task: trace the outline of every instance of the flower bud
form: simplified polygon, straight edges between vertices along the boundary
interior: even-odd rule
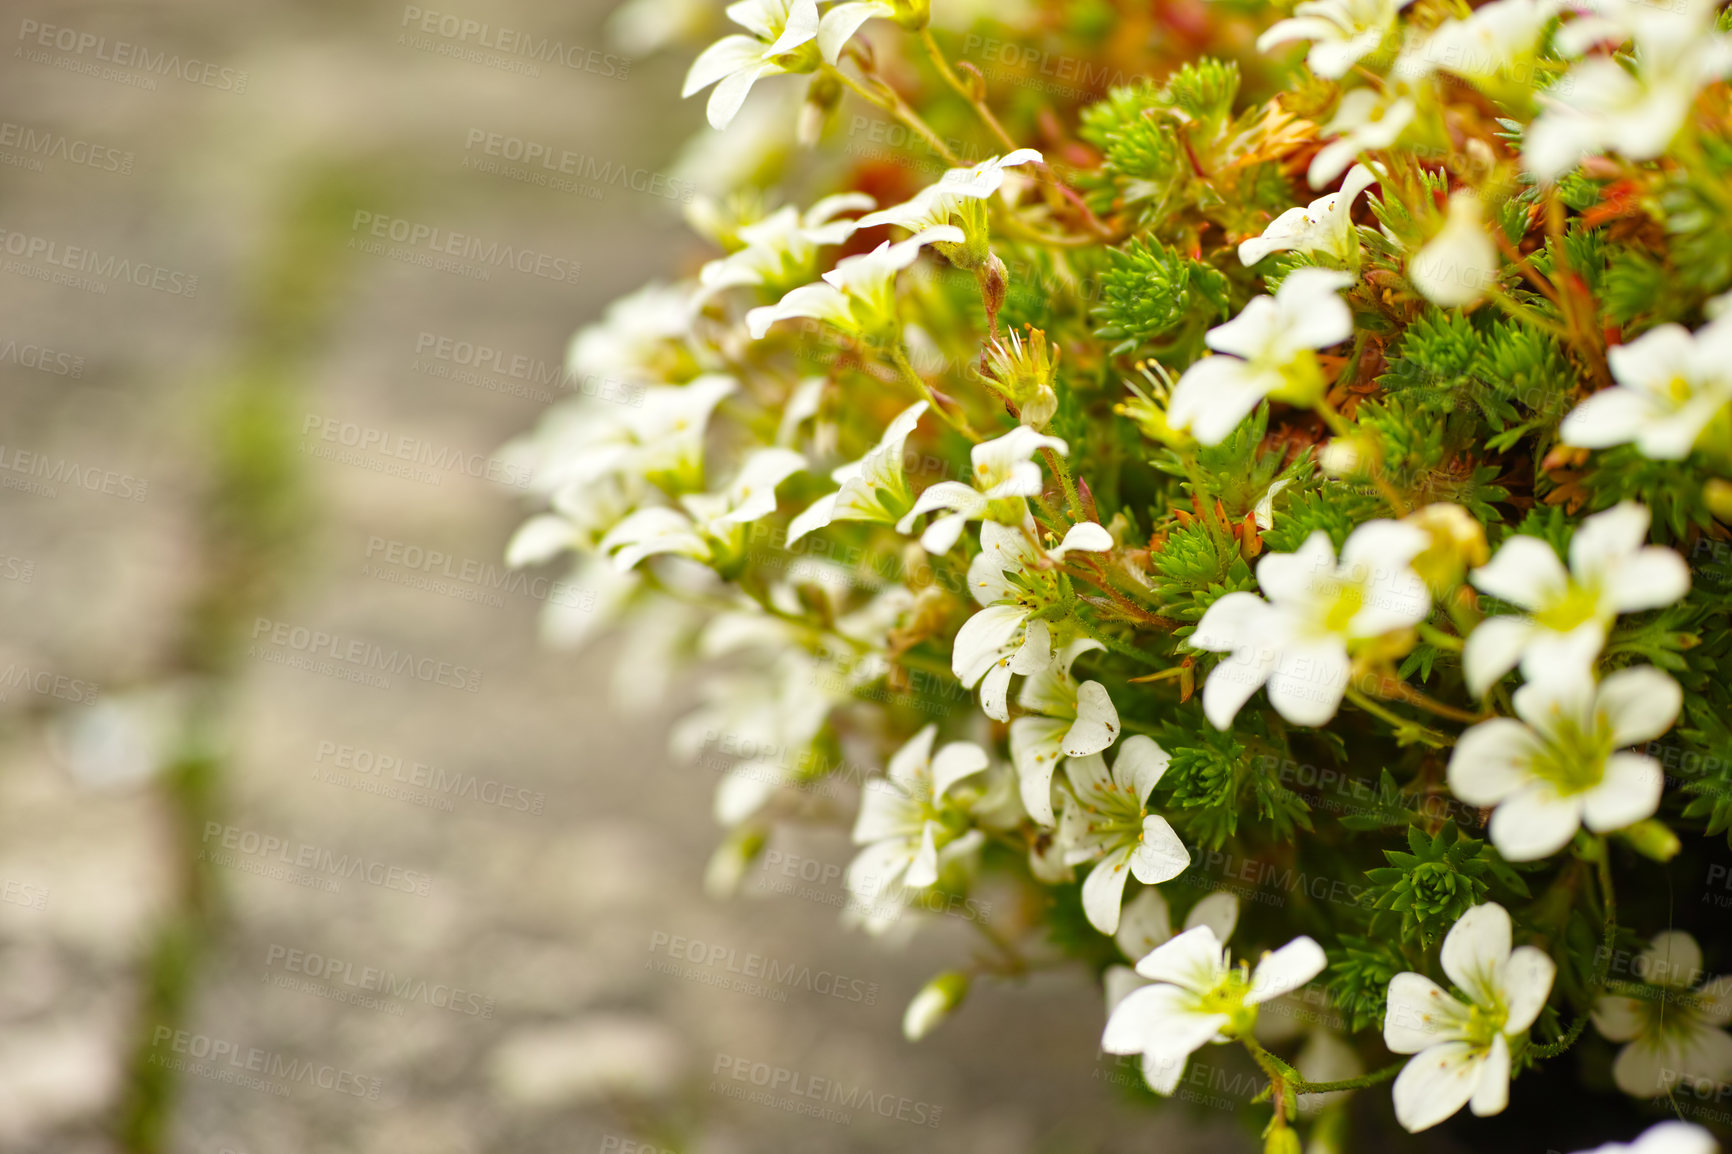
[[[1290,1127],[1282,1125],[1270,1129],[1265,1140],[1265,1154],[1301,1154],[1302,1146],[1298,1133]]]
[[[1318,465],[1324,472],[1337,477],[1350,477],[1362,473],[1370,462],[1374,461],[1376,456],[1374,449],[1364,438],[1353,436],[1331,438],[1318,452]]]
[[[959,971],[947,971],[936,976],[925,985],[908,1005],[903,1021],[903,1033],[909,1041],[918,1041],[949,1016],[965,997],[969,988],[969,976]]]
[[[1639,853],[1658,862],[1670,861],[1681,849],[1681,842],[1677,835],[1661,821],[1652,818],[1637,823],[1618,832],[1618,836]]]
[[[1042,330],[1029,328],[1027,342],[1013,329],[1007,341],[995,341],[986,352],[987,364],[982,381],[1017,409],[1022,423],[1037,430],[1043,429],[1057,411],[1057,397],[1053,386],[1059,352],[1056,346],[1049,346]]]
[[[1467,570],[1486,564],[1489,554],[1484,528],[1463,507],[1450,503],[1436,503],[1425,507],[1405,518],[1405,522],[1423,529],[1430,536],[1430,544],[1412,560],[1412,568],[1424,579],[1434,595],[1441,597],[1449,589],[1460,584]]]
[[[704,886],[706,893],[717,899],[731,897],[736,893],[746,872],[766,848],[767,838],[763,830],[753,827],[743,827],[736,830],[715,849],[706,868]]]
[[[1732,483],[1719,479],[1714,479],[1707,482],[1704,491],[1704,499],[1709,509],[1716,518],[1724,522],[1732,522]]]

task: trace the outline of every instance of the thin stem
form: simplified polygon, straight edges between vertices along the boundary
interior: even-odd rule
[[[978,94],[951,67],[928,26],[920,31],[920,38],[925,51],[944,80],[973,107],[991,132],[1008,151],[1014,151],[1019,147]]]
[[[906,383],[910,384],[941,418],[972,442],[977,443],[982,439],[973,429],[965,417],[953,413],[943,405],[926,381],[914,368],[901,344],[890,345],[889,353],[892,363]]]
[[[873,78],[883,90],[883,94],[873,92],[840,68],[825,64],[824,73],[833,76],[855,93],[872,104],[890,113],[923,138],[933,151],[953,167],[962,167],[962,162],[929,125],[904,101],[896,90],[874,74]]]
[[[1345,692],[1345,697],[1363,710],[1383,720],[1396,729],[1398,739],[1405,744],[1411,741],[1419,741],[1436,748],[1443,748],[1453,744],[1453,740],[1443,734],[1424,726],[1413,720],[1404,718],[1379,704],[1366,694],[1350,685]]]
[[[1611,872],[1610,847],[1604,838],[1597,838],[1598,858],[1596,863],[1603,910],[1602,942],[1592,981],[1594,999],[1605,989],[1616,933],[1616,900]],[[1554,1043],[1533,1046],[1530,1051],[1536,1058],[1547,1058],[1558,1056],[1570,1049],[1583,1032],[1592,1013],[1584,1012],[1577,1017],[1565,1034]]]

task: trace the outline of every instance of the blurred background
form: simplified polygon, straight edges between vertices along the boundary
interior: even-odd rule
[[[22,3],[6,5],[0,89],[0,1150],[272,1154],[291,1151],[1100,1151],[1256,1149],[1237,1117],[1251,1084],[1205,1066],[1186,1107],[1153,1123],[1121,1067],[1097,1056],[1100,995],[1074,971],[977,994],[957,1018],[919,1047],[901,1040],[901,1010],[926,978],[970,949],[969,925],[945,918],[898,952],[838,927],[844,836],[776,845],[728,904],[703,896],[714,775],[665,762],[666,728],[692,698],[688,679],[635,715],[609,695],[616,643],[572,657],[538,643],[538,617],[550,600],[582,613],[583,592],[506,574],[500,557],[524,505],[498,449],[555,399],[568,335],[624,290],[690,269],[707,255],[680,225],[681,198],[728,149],[680,150],[702,126],[702,103],[677,100],[689,49],[642,56],[607,38],[605,1],[424,6],[308,2]],[[812,1117],[740,1098],[763,1078],[801,1094],[821,1078],[846,1086],[857,1107]]]

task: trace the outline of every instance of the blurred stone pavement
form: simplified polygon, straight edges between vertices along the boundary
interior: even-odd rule
[[[447,14],[601,49],[603,8],[522,1],[437,10],[378,4],[10,4],[0,26],[0,1150],[67,1154],[113,1150],[106,1122],[124,1090],[139,1022],[141,957],[175,884],[159,792],[124,771],[106,783],[68,771],[52,735],[153,687],[169,662],[198,564],[194,503],[209,448],[207,410],[235,368],[241,312],[257,262],[308,171],[342,171],[372,197],[374,218],[351,229],[340,298],[306,371],[291,384],[314,525],[256,648],[241,662],[218,830],[206,832],[228,913],[187,1020],[143,1040],[185,1075],[169,1148],[186,1154],[1253,1150],[1231,1107],[1156,1123],[1096,1055],[1103,1008],[1076,973],[987,990],[920,1046],[903,1041],[901,1009],[926,978],[972,949],[966,926],[939,924],[890,951],[837,925],[835,872],[810,866],[791,897],[761,870],[731,903],[703,895],[713,774],[673,768],[663,753],[689,681],[641,718],[609,702],[610,642],[578,658],[536,640],[540,588],[491,590],[493,568],[523,509],[516,493],[461,466],[395,473],[388,454],[344,442],[372,431],[465,462],[485,459],[543,409],[568,335],[616,294],[689,265],[702,252],[680,228],[677,203],[616,186],[573,192],[489,173],[487,133],[662,173],[702,114],[676,100],[684,60],[635,60],[626,76],[545,63],[532,76],[509,51],[466,55],[436,17]],[[813,1118],[716,1089],[736,1063],[835,1080],[896,1104]],[[367,251],[372,219],[463,233],[537,256],[529,273]],[[387,688],[297,667],[298,637],[325,635],[413,653],[428,677],[393,674]],[[816,976],[773,991],[713,985],[752,954]],[[776,844],[822,863],[845,862],[841,836]],[[470,345],[502,350],[505,372],[458,364]],[[702,942],[703,965],[668,962],[671,942]],[[319,862],[361,861],[332,889]]]

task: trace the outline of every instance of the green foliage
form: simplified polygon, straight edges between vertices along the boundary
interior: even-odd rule
[[[1230,308],[1227,278],[1207,264],[1190,259],[1158,241],[1139,239],[1111,252],[1111,267],[1099,277],[1103,298],[1095,311],[1103,323],[1095,335],[1116,343],[1111,352],[1116,355],[1132,352],[1161,338],[1184,332],[1193,339],[1182,344],[1197,345],[1204,330],[1228,316]]]
[[[1366,871],[1371,885],[1365,899],[1372,908],[1394,914],[1396,925],[1388,928],[1404,939],[1417,939],[1423,947],[1439,940],[1465,911],[1486,898],[1494,865],[1489,846],[1477,839],[1462,837],[1454,822],[1446,822],[1436,834],[1429,837],[1416,825],[1407,829],[1408,852],[1384,850],[1390,865]],[[1384,918],[1375,918],[1372,926],[1381,932]]]
[[[1302,797],[1262,770],[1233,731],[1194,730],[1187,726],[1168,726],[1160,740],[1173,758],[1159,786],[1173,824],[1187,840],[1206,849],[1220,849],[1235,835],[1241,820],[1254,821],[1260,829],[1272,831],[1276,841],[1291,837],[1298,830],[1311,830],[1310,808]]]
[[[1395,975],[1411,968],[1411,963],[1391,941],[1350,934],[1341,934],[1337,950],[1330,951],[1330,962],[1327,972],[1331,1000],[1343,1013],[1350,1032],[1380,1028],[1383,1020],[1388,984]]]

